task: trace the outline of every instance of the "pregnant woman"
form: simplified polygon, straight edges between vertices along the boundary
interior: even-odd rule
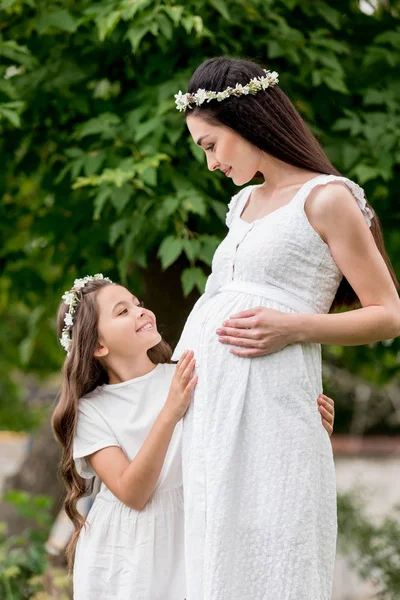
[[[190,315],[172,359],[178,360],[186,347],[195,351],[199,378],[192,403],[184,419],[183,442],[187,580],[188,600],[326,600],[330,599],[336,540],[336,500],[334,466],[329,436],[321,426],[314,400],[322,390],[320,344],[360,345],[400,335],[400,305],[397,280],[384,250],[379,222],[358,185],[339,174],[278,84],[278,76],[250,61],[220,57],[201,64],[191,78],[188,93],[176,95],[177,108],[183,112],[194,142],[204,149],[209,170],[222,170],[238,187],[251,181],[257,173],[262,175],[265,183],[244,187],[231,200],[227,217],[228,234],[216,251],[205,292]],[[332,314],[335,308],[357,308]]]

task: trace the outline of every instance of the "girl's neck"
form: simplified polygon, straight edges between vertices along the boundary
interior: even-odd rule
[[[148,358],[147,354],[143,356],[133,357],[122,357],[120,356],[113,359],[111,357],[107,362],[106,368],[109,378],[109,384],[117,384],[145,375],[153,370],[157,366]]]

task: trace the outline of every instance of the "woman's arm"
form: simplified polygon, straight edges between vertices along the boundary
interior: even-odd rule
[[[277,351],[291,343],[300,342],[314,342],[324,344],[359,345],[400,336],[400,300],[388,270],[361,212],[350,191],[339,184],[331,184],[313,191],[306,203],[306,212],[311,225],[328,245],[336,263],[360,299],[363,308],[336,314],[293,314],[260,307],[243,311],[230,317],[217,332],[221,342],[245,348],[232,348],[231,352],[239,356],[249,357],[262,355]]]
[[[362,308],[337,314],[323,315],[294,315],[291,325],[294,341],[307,341],[325,344],[358,345],[400,336],[400,299],[389,272],[363,216],[350,191],[342,185],[335,184],[319,190],[319,194],[310,196],[306,204],[306,212],[311,224],[327,244],[337,265],[360,299]]]
[[[191,378],[195,363],[192,352],[183,355],[177,366],[167,400],[141,448],[134,459],[130,462],[120,447],[108,447],[94,453],[87,458],[98,476],[118,499],[128,506],[136,510],[141,510],[150,498],[156,486],[174,430],[176,425],[184,415],[190,403],[191,395],[197,382],[197,376]]]

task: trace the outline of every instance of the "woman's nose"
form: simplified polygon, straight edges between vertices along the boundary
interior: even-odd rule
[[[214,158],[209,158],[207,161],[209,170],[212,171],[216,170],[219,166],[219,162]]]

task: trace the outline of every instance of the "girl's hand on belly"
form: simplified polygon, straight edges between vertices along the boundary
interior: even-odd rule
[[[232,316],[226,321],[222,325],[216,332],[221,343],[235,346],[229,351],[233,354],[243,357],[253,357],[267,355],[279,351],[291,343],[295,341],[290,326],[290,315],[280,311],[263,307],[258,307],[246,310]]]

